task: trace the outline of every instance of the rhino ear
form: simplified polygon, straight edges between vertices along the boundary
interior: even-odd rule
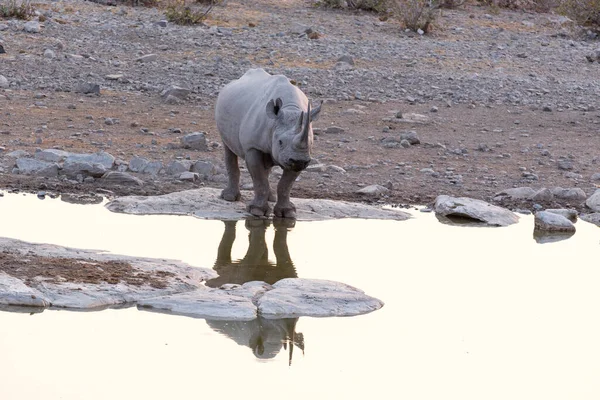
[[[268,116],[269,117],[273,119],[274,119],[280,116],[280,111],[282,106],[282,102],[281,98],[277,98],[276,100],[271,99],[267,104],[266,107],[266,112]]]
[[[319,105],[313,109],[311,109],[310,121],[313,122],[313,121],[317,121],[319,117],[321,111],[321,107],[323,103],[323,101],[321,101]]]

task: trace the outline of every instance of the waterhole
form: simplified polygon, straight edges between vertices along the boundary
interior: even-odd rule
[[[287,226],[259,223],[208,221],[182,216],[134,216],[111,213],[102,204],[82,205],[46,198],[6,194],[0,198],[0,237],[129,255],[180,260],[197,267],[213,268],[220,276],[206,283],[211,286],[257,279],[271,283],[286,277],[326,279],[350,284],[385,302],[385,307],[365,315],[341,318],[298,318],[241,322],[213,321],[166,314],[131,307],[84,312],[49,309],[9,308],[0,312],[0,399],[197,399],[201,398],[320,399],[508,399],[593,399],[600,395],[597,379],[600,372],[600,324],[596,321],[600,305],[599,228],[579,220],[576,234],[567,239],[540,243],[533,237],[533,216],[521,216],[519,223],[505,228],[442,225],[433,214],[414,212],[409,221],[342,220],[298,223]]]

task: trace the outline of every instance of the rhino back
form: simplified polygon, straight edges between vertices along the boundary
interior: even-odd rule
[[[272,134],[275,121],[266,115],[266,106],[270,99],[281,98],[283,102],[283,108],[291,108],[306,109],[308,105],[308,99],[299,89],[292,85],[286,77],[281,75],[270,75],[262,69],[251,69],[240,78],[226,85],[221,91],[217,99],[215,111],[215,119],[224,144],[240,157],[244,158],[245,153],[253,147],[266,153],[271,153]]]

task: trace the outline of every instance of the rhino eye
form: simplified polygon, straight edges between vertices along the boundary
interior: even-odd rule
[[[282,140],[279,140],[279,146],[283,146],[283,144]]]

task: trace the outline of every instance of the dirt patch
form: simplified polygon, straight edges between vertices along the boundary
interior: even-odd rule
[[[166,271],[145,272],[137,269],[127,262],[117,261],[99,261],[28,255],[16,254],[5,251],[0,254],[0,271],[19,279],[29,286],[34,286],[39,280],[57,284],[67,282],[87,284],[99,284],[103,283],[114,284],[122,283],[134,286],[148,285],[154,288],[163,289],[169,285],[169,277],[174,277],[173,273]]]

